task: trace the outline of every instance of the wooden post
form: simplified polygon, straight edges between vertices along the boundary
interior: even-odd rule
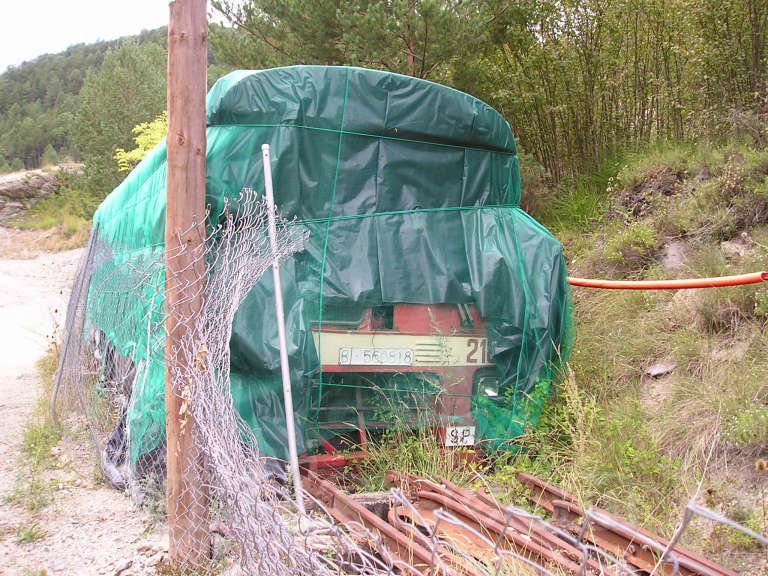
[[[168,62],[167,103],[168,113],[166,213],[165,246],[166,285],[165,290],[166,321],[165,382],[167,457],[167,510],[169,529],[169,552],[172,565],[193,568],[203,562],[208,552],[208,511],[207,492],[203,489],[201,479],[202,464],[194,443],[195,427],[183,398],[183,383],[172,386],[171,370],[185,360],[177,354],[176,346],[199,313],[203,301],[202,286],[204,270],[202,252],[204,247],[206,126],[205,109],[207,62],[207,39],[206,0],[176,0],[170,3],[170,17],[168,29]],[[179,243],[186,245],[186,250],[179,256]]]

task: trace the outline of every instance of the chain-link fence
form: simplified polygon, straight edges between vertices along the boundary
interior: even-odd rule
[[[574,532],[515,507],[500,508],[504,526],[493,531],[444,505],[426,511],[398,488],[385,495],[385,510],[372,523],[329,498],[317,497],[317,491],[306,492],[307,513],[299,512],[285,466],[278,460],[262,457],[252,423],[242,419],[230,387],[231,337],[236,311],[275,258],[286,258],[303,247],[307,232],[293,222],[279,221],[277,251],[273,255],[267,235],[267,207],[254,192],[246,189],[234,205],[226,206],[206,237],[199,239],[200,250],[191,254],[186,245],[166,257],[176,261],[177,276],[165,279],[166,261],[160,247],[124,252],[102,243],[95,228],[78,272],[67,317],[66,334],[54,396],[54,411],[65,404],[80,409],[89,423],[93,445],[106,480],[116,488],[128,490],[139,504],[144,498],[165,498],[166,448],[164,421],[166,322],[169,313],[184,327],[183,336],[168,347],[174,358],[168,369],[171,386],[182,401],[177,417],[183,434],[192,429],[193,447],[183,476],[186,481],[180,493],[171,496],[179,528],[171,534],[172,546],[186,553],[177,555],[181,569],[201,574],[228,573],[263,574],[481,574],[640,573],[640,569],[589,541],[590,524],[610,527],[612,520],[591,509],[584,514],[581,531]],[[662,548],[639,531],[630,538],[653,550],[664,575],[685,574],[674,546],[694,515],[731,526],[766,544],[767,539],[691,502],[674,540]],[[167,309],[163,295],[168,288],[177,288],[187,297]],[[546,553],[525,546],[538,533],[551,546]],[[199,225],[179,236],[198,233]],[[564,548],[557,551],[553,538]]]

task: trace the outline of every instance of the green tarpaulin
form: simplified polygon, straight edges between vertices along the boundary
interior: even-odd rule
[[[434,370],[390,369],[359,367],[369,377],[352,379],[321,371],[318,351],[333,338],[324,331],[342,318],[352,327],[368,312],[395,309],[401,305],[471,305],[483,319],[489,368],[498,380],[492,392],[471,391],[470,408],[454,415],[455,421],[475,424],[477,440],[494,449],[536,422],[554,375],[569,353],[569,294],[560,243],[520,208],[520,175],[515,142],[507,122],[492,108],[467,94],[419,79],[372,70],[343,67],[298,66],[260,71],[236,71],[219,80],[208,94],[206,195],[214,220],[228,198],[236,201],[244,186],[263,191],[262,143],[271,145],[276,203],[281,214],[311,232],[304,250],[281,266],[300,452],[316,448],[319,439],[333,436],[328,409],[354,408],[363,388],[366,403],[378,392],[391,399]],[[101,329],[120,354],[133,358],[137,371],[128,418],[132,462],[161,444],[164,415],[162,358],[147,353],[146,313],[162,287],[148,287],[143,294],[113,298],[97,289],[109,284],[110,270],[130,262],[160,256],[163,252],[166,154],[162,143],[104,201],[93,218],[101,241],[111,248],[112,260],[95,270],[88,310],[90,321]],[[248,296],[235,317],[231,341],[231,386],[237,410],[258,436],[262,453],[283,457],[287,452],[271,274],[266,274]],[[448,342],[456,334],[432,333]],[[119,328],[114,321],[115,309],[121,310]]]

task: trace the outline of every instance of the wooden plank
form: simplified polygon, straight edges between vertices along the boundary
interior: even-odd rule
[[[166,356],[167,510],[169,529],[169,554],[173,566],[196,567],[204,562],[208,552],[208,501],[201,480],[202,464],[194,444],[194,425],[183,397],[183,384],[175,390],[169,374],[185,360],[176,352],[175,343],[180,341],[199,313],[203,300],[202,284],[204,271],[202,252],[204,245],[205,154],[206,150],[205,113],[207,50],[206,0],[175,0],[169,4],[167,105],[168,109],[166,225],[165,235],[166,251]],[[179,256],[180,243],[187,249]]]

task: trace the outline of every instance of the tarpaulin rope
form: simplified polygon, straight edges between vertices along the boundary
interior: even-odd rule
[[[694,279],[630,281],[622,281],[591,279],[587,279],[572,277],[567,278],[568,283],[573,286],[606,289],[647,290],[667,290],[724,287],[744,285],[760,283],[768,280],[768,272],[763,271],[746,274]]]
[[[523,210],[516,204],[490,204],[486,205],[456,206],[451,206],[428,208],[418,208],[403,210],[395,210],[356,214],[342,215],[333,217],[317,218],[291,221],[289,225],[303,225],[344,221],[379,217],[381,216],[404,215],[427,213],[454,212],[459,211],[475,211],[491,209],[510,209]]]
[[[338,132],[338,141],[337,156],[333,182],[330,197],[328,215],[325,230],[323,249],[320,273],[318,324],[318,338],[317,351],[320,368],[319,379],[317,409],[315,415],[315,420],[317,421],[322,398],[323,388],[322,357],[322,339],[323,305],[325,271],[327,259],[327,253],[329,236],[332,219],[332,215],[334,207],[337,184],[342,151],[342,140],[344,133],[344,123],[346,112],[349,88],[349,68],[346,72],[345,90],[339,129]]]

